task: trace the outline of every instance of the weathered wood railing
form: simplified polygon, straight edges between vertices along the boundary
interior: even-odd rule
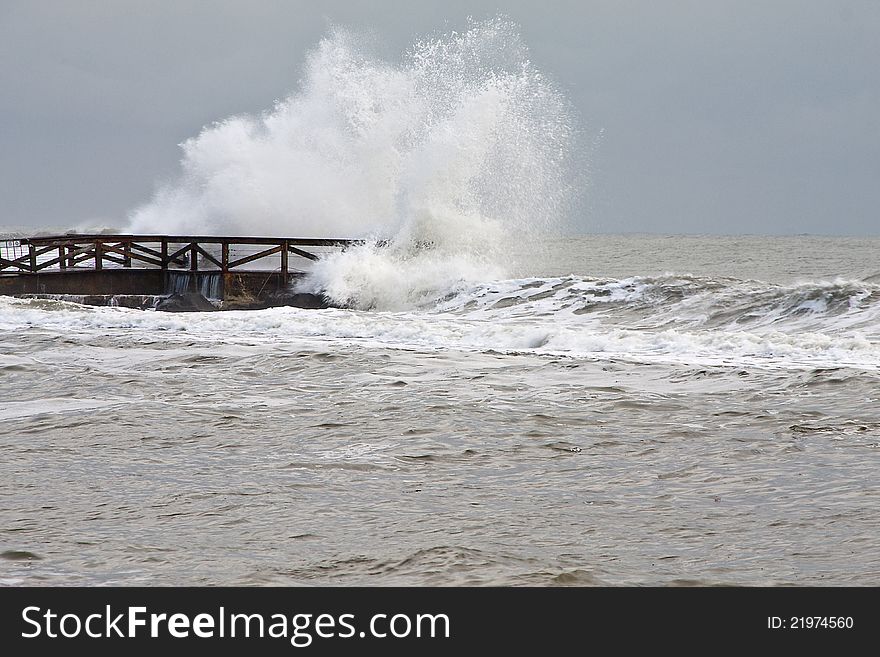
[[[50,269],[85,269],[102,270],[106,265],[127,268],[158,268],[163,270],[216,271],[227,273],[263,259],[280,256],[280,265],[270,268],[279,271],[286,278],[291,271],[299,271],[291,267],[291,256],[317,261],[321,251],[329,247],[340,249],[359,242],[351,240],[333,239],[186,236],[118,235],[65,235],[0,241],[0,262],[0,272],[28,274]]]

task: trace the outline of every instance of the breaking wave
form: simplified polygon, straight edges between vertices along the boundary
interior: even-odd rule
[[[618,280],[577,277],[506,280],[474,286],[416,310],[389,312],[330,309],[321,311],[289,308],[180,315],[115,308],[88,308],[55,300],[0,299],[0,330],[18,331],[36,328],[76,335],[130,336],[132,330],[149,334],[160,330],[163,341],[214,341],[221,335],[224,343],[246,345],[265,340],[283,350],[285,344],[323,349],[328,341],[346,348],[483,351],[507,354],[530,354],[654,363],[675,363],[729,367],[846,368],[880,371],[880,284],[843,280],[785,286],[733,279],[672,276],[639,277]]]
[[[569,102],[532,62],[515,24],[501,17],[471,24],[467,30],[416,41],[395,63],[371,55],[369,40],[352,32],[336,29],[309,54],[299,89],[260,116],[235,116],[207,127],[183,144],[182,174],[177,182],[159,190],[151,202],[132,213],[130,231],[139,233],[255,235],[368,239],[368,245],[322,260],[300,289],[322,292],[337,304],[361,308],[403,309],[476,282],[500,278],[508,268],[509,242],[555,231],[569,215],[585,177],[581,168],[572,167],[575,130]]]
[[[436,310],[471,315],[522,317],[550,316],[601,320],[605,324],[645,330],[665,329],[778,330],[789,332],[811,330],[859,330],[871,332],[880,330],[880,285],[860,280],[836,280],[782,285],[728,278],[669,275],[657,277],[632,277],[623,279],[591,278],[577,276],[504,280],[476,286],[459,294],[451,295],[436,306]]]

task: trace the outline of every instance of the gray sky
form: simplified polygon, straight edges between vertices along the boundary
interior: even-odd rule
[[[0,0],[0,226],[71,226],[90,221],[122,226],[129,210],[149,200],[157,184],[174,178],[181,153],[177,145],[213,121],[244,112],[259,112],[295,89],[306,54],[333,24],[371,29],[381,37],[389,57],[396,57],[416,37],[464,27],[468,16],[480,19],[502,13],[519,23],[535,64],[555,80],[576,106],[586,143],[603,134],[592,157],[593,183],[578,229],[583,232],[880,234],[880,0],[718,0],[661,2],[614,0],[488,2],[455,0],[441,2],[387,1],[149,0]]]

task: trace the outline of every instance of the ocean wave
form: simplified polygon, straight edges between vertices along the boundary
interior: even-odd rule
[[[812,331],[862,331],[875,336],[880,318],[880,284],[857,280],[820,281],[783,285],[726,278],[698,277],[669,274],[657,277],[633,277],[622,279],[577,277],[535,278],[508,280],[479,285],[451,295],[433,307],[433,311],[471,316],[540,317],[554,316],[573,320],[578,317],[601,320],[603,324],[636,329],[707,329],[791,332]]]
[[[108,341],[154,340],[173,347],[175,343],[235,344],[242,345],[270,343],[280,349],[338,349],[412,349],[423,352],[468,351],[658,363],[797,368],[846,367],[880,371],[880,340],[846,315],[877,311],[877,302],[868,302],[852,289],[853,307],[836,315],[856,328],[842,329],[826,316],[826,329],[806,330],[797,327],[794,301],[773,301],[783,318],[788,311],[794,319],[774,322],[768,313],[748,327],[729,318],[723,327],[709,327],[705,321],[688,326],[683,319],[674,325],[655,319],[653,327],[635,312],[630,322],[621,320],[626,311],[612,307],[660,304],[657,314],[671,314],[670,308],[655,300],[649,290],[630,286],[605,285],[616,290],[593,305],[606,304],[606,310],[578,314],[574,311],[583,307],[584,292],[574,293],[582,305],[570,304],[562,311],[551,309],[553,295],[530,302],[544,307],[542,312],[525,313],[527,302],[498,308],[497,301],[512,298],[501,291],[505,286],[534,292],[542,287],[502,280],[482,294],[470,293],[485,306],[477,309],[462,297],[454,310],[386,312],[335,309],[305,310],[293,308],[178,314],[117,308],[90,308],[53,300],[0,299],[0,336],[29,331]],[[829,292],[830,298],[847,297],[845,284],[838,285],[836,295]],[[801,304],[807,315],[831,313]],[[749,312],[756,315],[763,306],[754,306]],[[814,296],[804,293],[807,302]]]

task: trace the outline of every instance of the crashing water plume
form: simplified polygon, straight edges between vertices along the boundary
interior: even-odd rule
[[[235,116],[213,125],[184,143],[181,180],[158,191],[152,202],[132,213],[131,232],[363,238],[371,243],[322,260],[300,285],[301,290],[324,293],[334,303],[363,308],[396,309],[422,304],[455,292],[462,285],[503,276],[510,242],[554,231],[569,212],[575,197],[571,161],[574,131],[569,103],[530,61],[517,26],[504,18],[469,23],[469,29],[415,42],[396,64],[373,57],[358,34],[335,29],[309,54],[299,89],[260,116]]]

